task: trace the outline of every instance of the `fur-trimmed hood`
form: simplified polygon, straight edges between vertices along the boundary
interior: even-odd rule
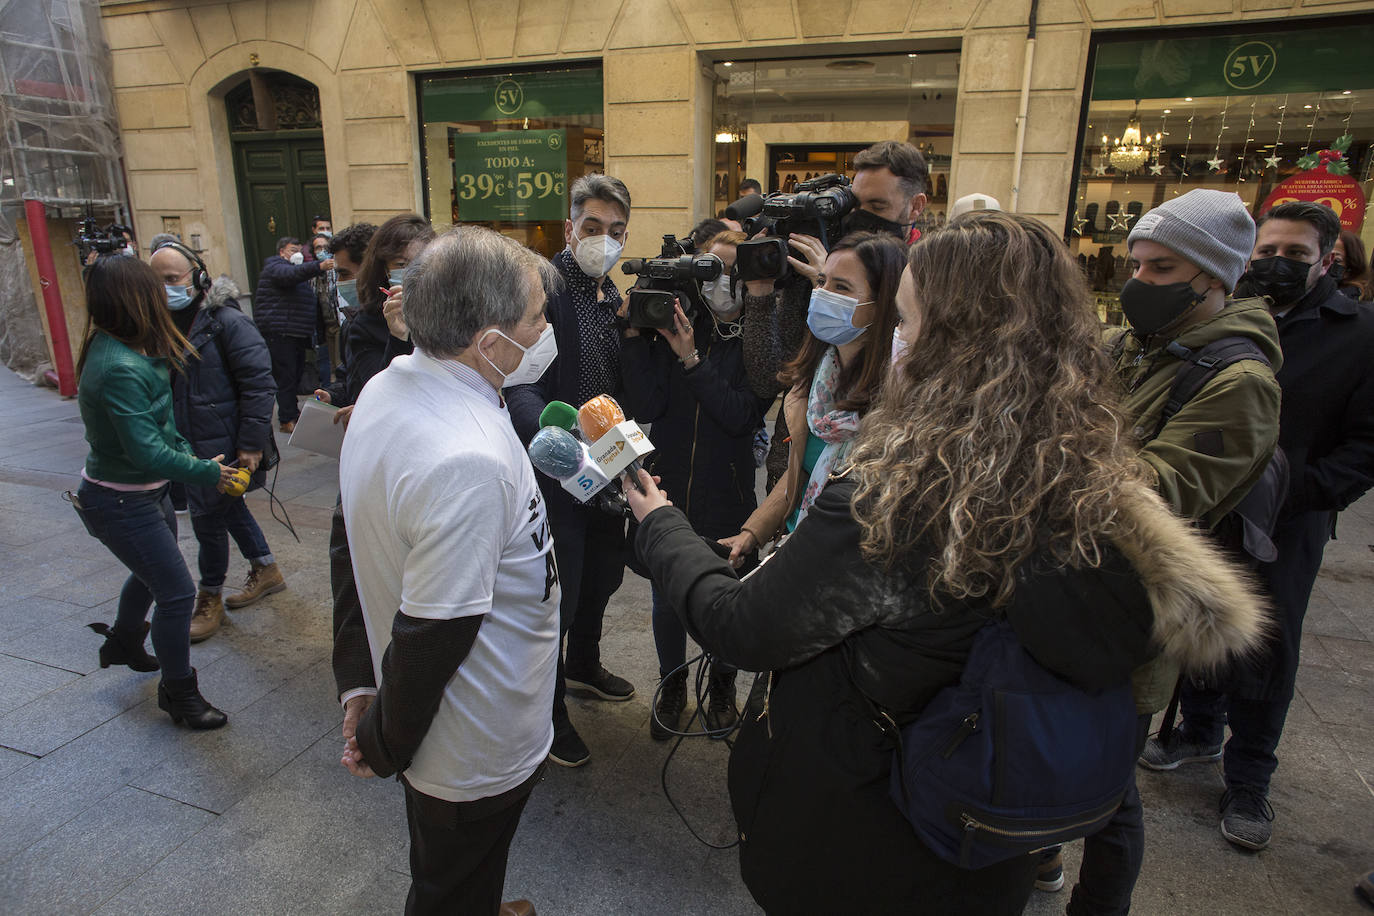
[[[1154,610],[1153,639],[1163,656],[1191,672],[1217,669],[1232,656],[1255,652],[1270,625],[1269,605],[1248,573],[1225,557],[1203,532],[1179,519],[1153,490],[1141,484],[1131,486],[1121,498],[1123,527],[1113,541],[1138,574]]]
[[[206,308],[212,311],[232,302],[234,307],[238,307],[237,300],[242,292],[228,275],[221,275],[213,280],[211,287],[207,295]]]

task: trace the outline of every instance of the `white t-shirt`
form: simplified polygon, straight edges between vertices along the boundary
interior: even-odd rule
[[[545,506],[530,464],[496,391],[470,368],[417,353],[400,357],[369,381],[357,403],[342,448],[339,474],[350,549],[378,684],[397,609],[413,618],[446,619],[485,614],[472,649],[445,688],[443,701],[405,776],[416,790],[451,802],[472,801],[513,789],[530,776],[546,756],[552,741],[551,713],[559,634],[560,590]]]

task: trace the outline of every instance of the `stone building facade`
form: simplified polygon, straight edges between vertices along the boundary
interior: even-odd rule
[[[957,100],[948,167],[948,200],[976,190],[1010,200],[1030,3],[1011,0],[479,0],[104,0],[100,8],[113,62],[113,77],[135,228],[141,242],[171,226],[198,243],[212,269],[245,280],[250,275],[224,97],[256,69],[284,72],[317,86],[329,205],[335,227],[427,207],[417,77],[436,71],[476,72],[582,60],[600,64],[604,95],[604,170],[625,180],[636,200],[632,231],[642,255],[665,232],[679,232],[715,210],[711,180],[716,163],[712,68],[724,59],[958,51]],[[1040,0],[1017,209],[1063,227],[1073,208],[1071,184],[1079,141],[1088,53],[1093,34],[1117,30],[1339,16],[1374,10],[1371,0]]]

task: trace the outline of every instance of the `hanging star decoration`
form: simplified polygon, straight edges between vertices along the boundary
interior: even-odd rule
[[[1210,171],[1219,171],[1225,160],[1219,157],[1216,157],[1207,161]]]
[[[1304,170],[1309,170],[1320,166],[1330,175],[1342,176],[1350,174],[1349,164],[1345,157],[1345,153],[1348,149],[1353,139],[1350,134],[1344,134],[1331,144],[1330,148],[1306,155],[1298,160],[1298,166]]]
[[[1072,232],[1076,236],[1082,236],[1084,227],[1087,222],[1087,218],[1078,216],[1078,212],[1076,209],[1072,218],[1073,228]]]
[[[1150,166],[1150,172],[1152,176],[1161,176],[1165,166],[1161,163],[1157,163]]]
[[[1119,211],[1109,215],[1110,227],[1110,231],[1127,231],[1130,227],[1131,216],[1124,212]]]
[[[1097,176],[1106,176],[1107,166],[1106,162],[1101,162],[1094,167],[1094,174]]]
[[[1266,167],[1278,168],[1280,164],[1280,158],[1274,154],[1269,157],[1266,157],[1263,161]]]

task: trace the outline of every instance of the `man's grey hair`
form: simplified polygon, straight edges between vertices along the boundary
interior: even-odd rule
[[[403,278],[403,315],[414,345],[432,356],[452,358],[471,346],[478,331],[493,326],[507,332],[522,319],[533,289],[549,286],[556,271],[546,259],[509,238],[486,228],[465,225],[439,236],[406,268]]]
[[[157,251],[160,246],[168,242],[173,242],[181,244],[181,240],[179,236],[169,233],[159,233],[152,237],[149,244],[149,249],[150,253]]]
[[[616,178],[597,173],[591,173],[580,177],[573,182],[570,189],[570,217],[575,221],[581,217],[585,203],[589,200],[599,200],[616,205],[623,211],[627,223],[631,212],[631,199],[630,194],[624,183]]]

